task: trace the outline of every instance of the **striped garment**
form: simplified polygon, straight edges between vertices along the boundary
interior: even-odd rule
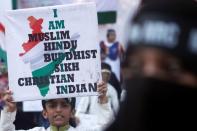
[[[6,52],[5,49],[5,29],[2,23],[0,23],[0,59],[3,60],[6,64],[7,62]]]

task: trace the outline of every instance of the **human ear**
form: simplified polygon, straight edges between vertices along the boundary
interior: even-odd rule
[[[75,109],[72,109],[70,113],[70,117],[73,118],[75,117],[75,111],[76,113]]]
[[[43,117],[46,119],[48,119],[47,111],[44,109],[42,112]]]

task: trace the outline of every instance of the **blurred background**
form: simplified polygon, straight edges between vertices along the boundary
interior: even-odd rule
[[[106,38],[106,32],[108,28],[113,28],[116,30],[117,34],[117,38],[119,41],[123,41],[124,39],[123,32],[125,27],[124,26],[126,21],[127,21],[129,14],[131,14],[136,8],[139,2],[139,0],[106,0],[108,2],[103,2],[104,0],[41,0],[0,0],[0,20],[3,24],[3,15],[5,10],[15,9],[26,8],[36,7],[45,6],[57,5],[64,4],[79,2],[95,1],[97,5],[97,8],[98,12],[104,10],[113,10],[117,12],[117,14],[116,21],[111,22],[103,24],[99,24],[99,40],[105,40]],[[112,4],[112,7],[109,6],[109,3]]]

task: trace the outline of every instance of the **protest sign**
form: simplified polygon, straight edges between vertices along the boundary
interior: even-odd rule
[[[58,98],[65,97],[71,97],[93,95],[97,95],[97,82],[101,80],[100,65],[100,54],[98,42],[98,26],[96,12],[96,7],[94,3],[87,3],[83,4],[74,4],[26,9],[15,10],[6,12],[6,37],[8,61],[9,82],[9,86],[14,93],[13,96],[15,101]]]

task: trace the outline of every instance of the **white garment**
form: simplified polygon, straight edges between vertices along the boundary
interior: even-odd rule
[[[110,65],[112,70],[112,72],[114,72],[118,80],[120,81],[120,57],[119,57],[115,60],[111,60],[110,58],[106,57],[104,61],[106,63]],[[112,44],[114,43],[110,43],[106,41],[105,41],[104,45],[105,44],[107,48],[109,48],[114,45]]]
[[[93,116],[97,119],[87,119],[87,116],[79,115],[80,123],[78,127],[77,125],[77,128],[70,127],[68,130],[69,131],[102,131],[103,128],[107,125],[110,120],[111,113],[111,109],[109,105],[109,103],[105,103],[107,104],[95,104],[96,107],[97,105],[97,112],[98,112],[96,116]],[[50,131],[50,128],[46,129],[43,127],[36,127],[32,129],[26,130],[15,130],[15,125],[13,123],[15,120],[16,115],[16,111],[11,113],[12,112],[7,112],[6,108],[5,108],[1,111],[0,126],[0,131]],[[94,121],[93,125],[89,125],[86,123],[91,123],[91,121]]]
[[[107,95],[109,99],[109,101],[111,105],[112,109],[113,110],[115,114],[117,114],[119,109],[119,103],[117,91],[115,89],[111,84],[108,84],[107,87],[108,88]]]
[[[77,116],[82,114],[97,115],[97,114],[104,115],[106,115],[102,113],[104,112],[101,112],[98,110],[96,105],[99,105],[97,104],[99,100],[98,101],[98,96],[92,96],[88,97],[82,97],[80,101],[78,107],[77,105],[76,114]],[[107,94],[108,98],[111,109],[111,118],[107,118],[109,119],[113,119],[115,113],[116,115],[117,113],[119,108],[119,104],[118,97],[117,93],[113,86],[109,84],[107,84],[107,89],[108,87]]]
[[[123,89],[121,93],[121,96],[120,101],[123,102],[125,100],[127,93],[125,89]]]

